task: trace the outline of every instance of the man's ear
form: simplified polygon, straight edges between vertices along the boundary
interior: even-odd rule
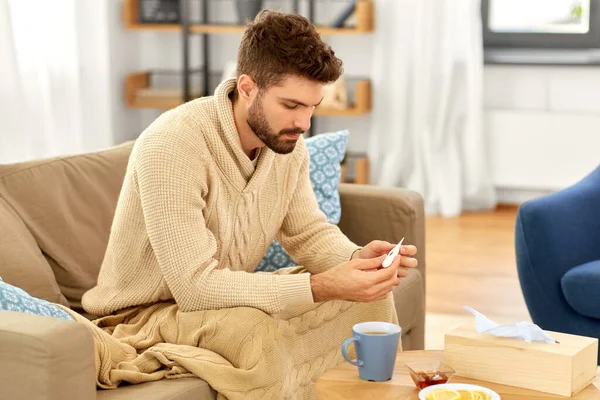
[[[237,87],[239,96],[248,100],[252,97],[253,92],[256,90],[257,86],[254,80],[248,75],[243,74],[238,78]]]

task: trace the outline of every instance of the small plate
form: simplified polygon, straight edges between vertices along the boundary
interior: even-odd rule
[[[443,389],[464,390],[479,390],[485,392],[489,394],[492,400],[502,400],[499,394],[492,390],[481,386],[468,384],[456,383],[451,384],[447,383],[445,384],[441,384],[430,386],[424,389],[419,392],[419,400],[427,400],[426,397],[429,393],[435,390]]]

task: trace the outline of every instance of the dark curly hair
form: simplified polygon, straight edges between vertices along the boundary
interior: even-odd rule
[[[239,46],[237,65],[237,77],[243,74],[247,74],[254,79],[260,89],[264,90],[282,82],[287,75],[295,75],[326,84],[334,82],[343,74],[342,61],[336,57],[331,47],[322,41],[319,34],[311,22],[306,18],[298,14],[291,14],[268,10],[262,10],[253,21],[248,23]]]

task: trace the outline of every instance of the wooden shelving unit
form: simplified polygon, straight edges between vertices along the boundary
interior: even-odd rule
[[[125,101],[128,107],[137,108],[171,109],[183,104],[183,94],[181,89],[159,89],[150,87],[150,71],[132,73],[127,76],[125,83]],[[343,109],[325,108],[319,107],[315,109],[314,115],[321,116],[361,116],[371,111],[371,84],[369,80],[360,80],[355,83],[355,94],[353,103],[351,108]],[[199,97],[204,94],[191,92],[193,97]]]
[[[364,0],[357,3],[355,14],[356,16],[356,24],[354,27],[342,28],[335,28],[324,26],[318,26],[317,29],[323,35],[345,35],[366,34],[372,32],[374,27],[374,13],[373,2],[370,0]],[[181,31],[181,26],[176,24],[142,24],[138,22],[139,6],[139,0],[125,0],[123,3],[123,21],[126,28],[133,30],[148,30],[170,32],[177,32]],[[240,25],[209,24],[205,25],[201,24],[192,24],[189,29],[193,33],[211,33],[215,34],[240,33],[244,32],[244,26]]]
[[[341,165],[341,177],[340,182],[344,183],[367,184],[369,183],[370,164],[368,158],[366,155],[362,155],[352,160],[352,169],[354,170],[353,179],[350,179],[348,176],[349,162],[347,161]]]
[[[165,110],[174,108],[184,103],[184,87],[188,92],[187,100],[205,95],[190,88],[189,71],[190,73],[188,39],[190,34],[200,34],[203,38],[204,58],[203,75],[203,87],[210,87],[209,82],[210,67],[209,63],[208,38],[210,34],[242,34],[245,28],[243,25],[207,23],[208,7],[208,0],[204,0],[202,19],[205,23],[193,23],[184,19],[181,24],[148,24],[139,22],[139,0],[123,0],[122,19],[125,28],[131,30],[165,32],[182,32],[184,51],[183,84],[178,88],[169,88],[165,89],[153,87],[154,82],[151,75],[157,71],[143,71],[131,73],[125,77],[124,88],[124,95],[126,106],[133,108],[148,108]],[[371,82],[367,78],[352,82],[353,88],[352,105],[348,108],[340,109],[319,107],[314,111],[314,116],[338,116],[343,117],[359,116],[369,113],[372,107],[371,90]],[[374,29],[374,0],[359,0],[354,11],[355,26],[336,28],[325,26],[316,26],[319,33],[324,36],[331,35],[362,35],[371,33]],[[351,182],[363,184],[369,184],[369,159],[365,156],[361,156],[342,166],[342,181],[350,182],[347,173],[349,166],[353,172]],[[314,20],[314,0],[308,0],[310,5],[309,10],[309,19]],[[183,11],[181,15],[190,15]],[[181,7],[185,7],[185,3],[181,3]]]
[[[371,84],[370,80],[364,79],[356,82],[354,87],[355,93],[353,103],[351,107],[346,109],[338,109],[317,107],[315,110],[314,115],[321,116],[360,116],[369,113],[372,107],[371,98]]]

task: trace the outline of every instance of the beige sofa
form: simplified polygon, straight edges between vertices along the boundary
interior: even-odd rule
[[[66,305],[80,312],[82,294],[95,284],[107,242],[113,214],[132,146],[131,142],[101,152],[9,165],[0,165],[0,277],[34,296]],[[13,312],[0,311],[0,386],[3,398],[12,399],[108,400],[127,399],[215,399],[215,392],[201,379],[189,378],[126,386],[113,390],[96,390],[92,336],[80,325],[65,320]],[[347,184],[340,185],[342,207],[342,219],[339,225],[346,235],[360,245],[377,238],[395,242],[406,235],[406,243],[416,244],[419,249],[419,269],[412,272],[395,291],[396,308],[403,331],[402,341],[404,349],[422,349],[424,345],[424,311],[425,263],[423,203],[419,195],[411,191]]]

